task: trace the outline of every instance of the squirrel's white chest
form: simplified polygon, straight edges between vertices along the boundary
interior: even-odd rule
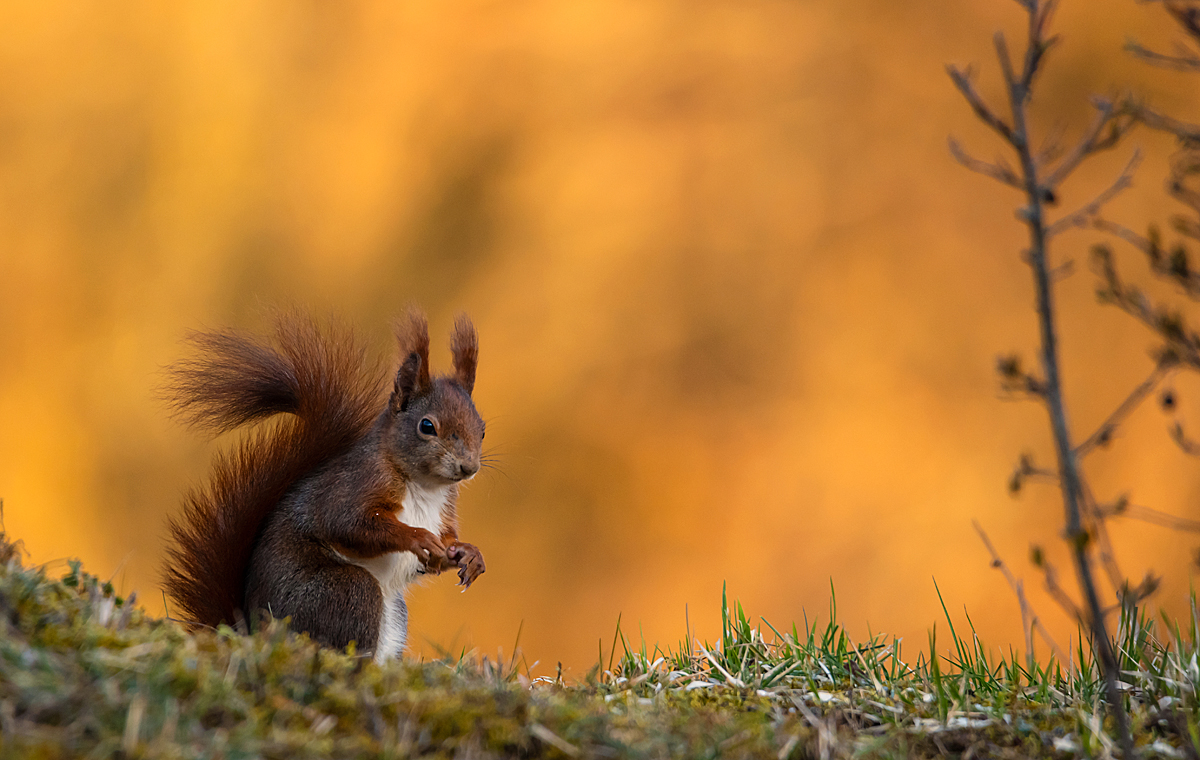
[[[452,485],[426,488],[410,484],[402,501],[402,509],[397,516],[400,521],[412,527],[424,528],[437,536],[441,534],[443,516]],[[405,551],[386,554],[380,557],[364,561],[363,567],[371,572],[380,584],[385,599],[400,592],[419,575],[420,563],[412,552]]]
[[[407,613],[402,595],[405,588],[419,575],[420,563],[411,551],[389,553],[378,557],[351,561],[369,571],[379,584],[383,597],[383,613],[381,618],[375,660],[380,662],[400,654],[405,647],[407,636]],[[426,488],[410,483],[402,502],[402,509],[396,517],[403,523],[428,530],[435,535],[441,535],[442,521],[452,485]]]

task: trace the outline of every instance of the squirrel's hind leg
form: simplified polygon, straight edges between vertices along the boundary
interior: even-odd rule
[[[284,598],[272,600],[270,608],[275,617],[290,617],[290,629],[299,632],[304,632],[321,645],[341,650],[354,641],[359,654],[373,653],[379,644],[380,622],[384,612],[383,598],[378,584],[368,571],[353,565],[337,563],[308,569],[303,580],[293,584],[281,584],[289,591]]]

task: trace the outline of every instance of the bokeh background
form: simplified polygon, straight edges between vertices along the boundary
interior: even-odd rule
[[[1065,641],[1070,625],[1043,593],[1027,552],[1037,542],[1070,578],[1057,535],[1062,510],[1052,488],[1010,499],[1004,484],[1022,450],[1051,462],[1043,410],[1001,398],[992,370],[996,354],[1036,347],[1030,276],[1018,256],[1024,233],[1012,214],[1018,195],[955,166],[945,147],[951,132],[987,159],[1001,150],[952,90],[942,65],[978,61],[984,93],[999,98],[990,34],[1021,29],[1012,2],[749,0],[410,3],[389,0],[11,1],[0,4],[0,485],[6,528],[51,568],[75,555],[161,613],[158,580],[167,518],[227,440],[202,441],[170,420],[155,391],[189,328],[230,325],[265,330],[270,307],[289,303],[354,322],[383,356],[392,350],[387,321],[412,302],[429,311],[439,365],[449,364],[445,338],[457,312],[473,315],[484,346],[476,394],[500,468],[481,474],[462,499],[463,536],[482,547],[490,570],[466,595],[444,578],[411,594],[416,649],[511,650],[519,627],[526,660],[581,673],[609,646],[619,613],[628,634],[675,646],[686,631],[715,639],[722,588],[777,625],[826,615],[833,583],[841,617],[854,635],[883,631],[904,635],[913,656],[940,613],[934,578],[957,619],[965,607],[987,643],[1022,646],[1018,605],[970,526],[977,518],[1030,590],[1035,607]],[[1124,0],[1065,2],[1056,22],[1065,39],[1039,86],[1036,128],[1074,135],[1091,119],[1086,95],[1129,88],[1183,118],[1200,118],[1194,77],[1144,68],[1121,51],[1128,36],[1167,49],[1176,37],[1157,9]],[[1085,232],[1060,239],[1055,256],[1080,264],[1060,286],[1069,411],[1077,434],[1086,434],[1148,372],[1151,335],[1094,300]],[[1200,463],[1178,452],[1164,434],[1170,420],[1150,405],[1123,428],[1113,448],[1088,459],[1088,474],[1103,497],[1129,489],[1135,502],[1196,519]],[[1135,188],[1112,207],[1112,217],[1139,228],[1174,211],[1161,189],[1172,143],[1141,131],[1124,148],[1089,165],[1064,191],[1064,209],[1082,203],[1112,179],[1136,143],[1147,154]],[[1167,577],[1157,603],[1181,611],[1192,576],[1193,536],[1125,520],[1112,525],[1123,570],[1137,579],[1149,567]],[[1200,384],[1179,381],[1180,413],[1199,422]],[[1127,272],[1147,280],[1137,257],[1124,256]]]

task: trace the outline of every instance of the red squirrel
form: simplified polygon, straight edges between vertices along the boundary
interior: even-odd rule
[[[274,424],[257,428],[231,452],[216,456],[209,486],[187,496],[181,517],[173,519],[164,586],[191,623],[210,626],[244,620],[254,623],[265,613],[285,619],[323,645],[341,649],[352,643],[381,662],[405,649],[408,616],[402,592],[418,575],[456,568],[465,591],[486,568],[478,547],[458,540],[456,505],[459,487],[479,470],[485,426],[472,401],[478,354],[477,333],[467,317],[459,317],[452,334],[453,375],[431,377],[428,358],[429,340],[425,318],[413,311],[398,330],[402,358],[389,395],[347,330],[324,330],[297,314],[278,318],[274,345],[229,330],[193,334],[197,356],[172,367],[169,391],[176,412],[189,423],[218,433],[269,419]]]

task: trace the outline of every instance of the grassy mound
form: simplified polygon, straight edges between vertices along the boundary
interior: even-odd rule
[[[617,632],[623,654],[578,685],[521,673],[511,664],[469,659],[376,666],[366,658],[322,649],[279,624],[250,637],[228,629],[190,633],[173,622],[150,617],[75,564],[61,580],[22,565],[18,550],[0,537],[0,757],[294,758],[299,757],[797,757],[1076,756],[1105,754],[1112,744],[1102,727],[1099,683],[1092,669],[1021,663],[1015,656],[992,662],[975,639],[950,634],[952,657],[918,655],[915,666],[903,663],[898,640],[854,644],[835,623],[783,632],[755,627],[738,606],[725,609],[723,637],[714,646],[681,647],[679,653],[632,646]],[[1187,631],[1176,628],[1161,642],[1150,622],[1132,615],[1122,629],[1126,689],[1141,750],[1149,756],[1196,757],[1200,742],[1197,724],[1197,619],[1194,614]]]

